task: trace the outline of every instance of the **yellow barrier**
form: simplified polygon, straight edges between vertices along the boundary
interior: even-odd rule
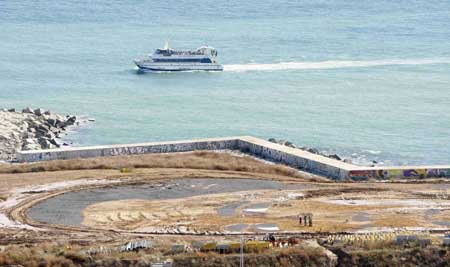
[[[209,243],[205,243],[201,248],[201,250],[206,251],[208,251],[215,250],[217,246],[217,243],[213,242]]]
[[[270,247],[270,243],[269,242],[261,241],[249,241],[245,243],[244,248],[247,251],[257,251],[267,249]]]

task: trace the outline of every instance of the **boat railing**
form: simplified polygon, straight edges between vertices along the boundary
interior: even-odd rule
[[[158,50],[157,49],[156,54],[169,55],[203,55],[206,54],[202,51],[191,51],[173,50]]]

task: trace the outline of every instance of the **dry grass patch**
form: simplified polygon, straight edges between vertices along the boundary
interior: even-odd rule
[[[377,214],[374,219],[374,225],[378,226],[379,227],[389,227],[393,228],[406,227],[417,227],[418,225],[423,226],[424,222],[415,215],[413,214],[399,214],[386,213],[382,214]]]
[[[125,156],[103,157],[84,159],[60,160],[32,163],[12,164],[4,164],[0,165],[0,173],[19,173],[42,172],[54,171],[77,170],[104,169],[126,169],[131,170],[135,168],[181,168],[249,172],[273,174],[300,178],[302,177],[297,170],[283,165],[275,164],[268,164],[248,156],[238,156],[227,153],[221,153],[205,151],[196,151],[196,152],[161,154],[150,154]]]

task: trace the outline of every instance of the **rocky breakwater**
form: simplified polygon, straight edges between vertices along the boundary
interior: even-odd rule
[[[304,146],[300,147],[289,141],[283,140],[282,139],[278,140],[274,138],[271,138],[267,140],[270,142],[275,143],[289,147],[299,149],[315,154],[323,156],[337,160],[342,161],[349,163],[351,163],[351,160],[349,159],[344,159],[338,155],[336,154],[326,154],[319,151],[318,149]]]
[[[0,161],[13,161],[17,152],[23,150],[49,149],[60,147],[59,139],[69,127],[78,123],[76,116],[62,116],[43,109],[34,109],[27,107],[20,112],[13,109],[6,109],[0,110]]]

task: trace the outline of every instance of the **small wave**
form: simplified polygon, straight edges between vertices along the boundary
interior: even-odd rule
[[[381,151],[373,150],[363,150],[363,152],[374,155],[377,155],[381,153]]]
[[[289,70],[304,70],[327,69],[354,68],[399,65],[418,65],[441,64],[450,64],[450,59],[420,59],[416,60],[412,59],[408,60],[409,59],[395,59],[391,60],[383,60],[361,61],[332,61],[310,62],[284,62],[269,64],[236,64],[224,65],[224,70],[227,71],[237,72],[248,71],[266,71]]]

